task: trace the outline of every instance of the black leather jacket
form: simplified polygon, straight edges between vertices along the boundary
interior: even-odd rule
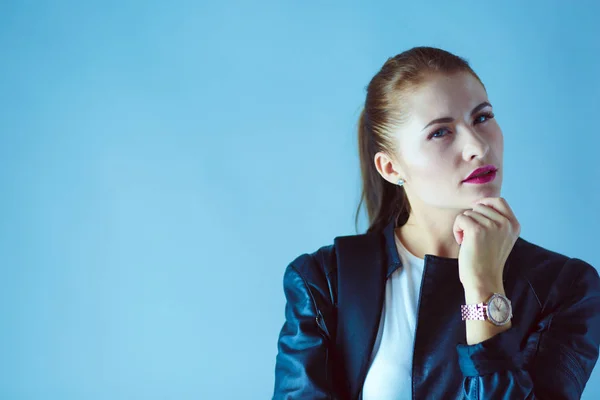
[[[505,293],[512,303],[513,311],[512,327],[480,343],[466,345],[466,325],[460,316],[460,306],[465,301],[463,287],[459,280],[457,259],[426,255],[419,301],[412,371],[412,399],[579,399],[598,358],[600,342],[600,278],[595,268],[580,259],[568,257],[533,244],[519,237],[506,262],[503,277]],[[395,222],[390,222],[383,232],[334,238],[334,244],[322,247],[310,254],[302,254],[292,261],[285,270],[283,283],[286,300],[285,321],[279,335],[275,371],[275,387],[273,399],[360,399],[379,325],[386,280],[401,265],[394,239]],[[365,267],[351,269],[346,266],[359,262]]]

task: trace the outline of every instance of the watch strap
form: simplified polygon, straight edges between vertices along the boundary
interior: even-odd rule
[[[461,305],[461,316],[462,320],[487,320],[487,307],[486,303],[481,302],[481,303],[465,305]]]

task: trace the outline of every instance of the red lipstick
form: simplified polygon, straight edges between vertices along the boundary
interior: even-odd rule
[[[463,182],[468,183],[474,183],[478,184],[485,183],[489,182],[495,179],[497,170],[495,166],[490,164],[476,169],[473,171],[471,173]]]

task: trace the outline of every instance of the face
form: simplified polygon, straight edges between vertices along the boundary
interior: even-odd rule
[[[376,160],[380,173],[395,185],[400,177],[406,181],[405,186],[410,203],[414,207],[421,203],[440,208],[469,208],[472,202],[483,197],[499,197],[502,184],[503,134],[495,118],[485,90],[478,80],[470,74],[463,72],[451,75],[432,75],[413,92],[408,95],[406,104],[407,118],[393,133],[397,152],[392,160],[384,156]],[[466,183],[462,181],[475,169],[488,164],[494,164],[498,170],[493,181],[482,184]]]

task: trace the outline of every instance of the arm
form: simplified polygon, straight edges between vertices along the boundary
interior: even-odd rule
[[[600,278],[597,271],[590,265],[581,260],[573,258],[567,261],[563,268],[578,269],[577,277],[552,310],[542,310],[543,317],[536,325],[536,330],[527,337],[524,349],[520,348],[520,336],[518,331],[512,327],[481,342],[471,345],[461,343],[456,346],[461,370],[464,376],[463,393],[468,399],[580,399],[587,382],[598,358],[600,342]]]
[[[320,331],[316,322],[317,314],[313,300],[306,283],[294,266],[290,264],[286,269],[283,280],[284,291],[286,299],[285,315],[286,319],[280,333],[278,343],[278,353],[276,358],[274,399],[333,399],[328,373],[328,345],[327,341]]]

